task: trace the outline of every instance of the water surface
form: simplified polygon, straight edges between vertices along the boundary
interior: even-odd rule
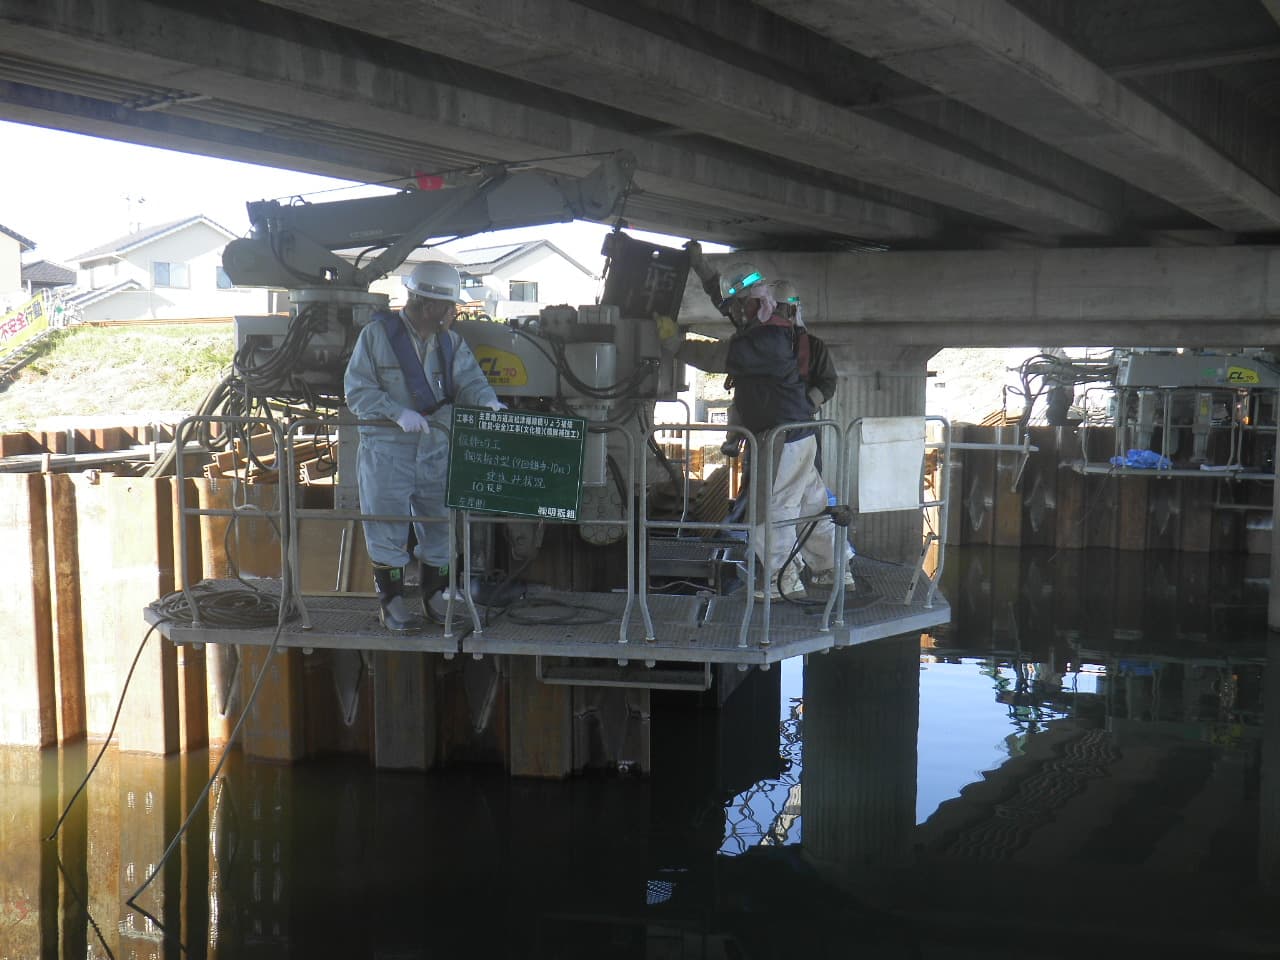
[[[108,753],[53,842],[42,842],[97,751],[97,744],[41,753],[0,748],[0,958],[189,957],[521,958],[1092,957],[1102,949],[1139,956],[1280,956],[1280,711],[1263,712],[1267,695],[1280,702],[1280,678],[1267,667],[1277,645],[1265,632],[1266,559],[967,549],[950,552],[946,589],[956,615],[945,628],[796,661],[749,679],[721,713],[698,709],[690,694],[654,694],[650,775],[597,775],[566,783],[515,781],[483,768],[418,775],[372,771],[363,760],[334,758],[288,767],[248,762],[234,754],[174,855],[132,907],[125,902],[144,881],[206,784],[213,759],[205,753],[163,760]]]

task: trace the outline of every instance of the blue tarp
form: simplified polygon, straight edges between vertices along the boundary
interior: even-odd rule
[[[1150,450],[1130,449],[1124,457],[1112,457],[1109,462],[1114,466],[1160,470],[1171,469],[1172,463],[1168,458]]]

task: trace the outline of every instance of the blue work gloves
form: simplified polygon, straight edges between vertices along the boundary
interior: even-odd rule
[[[396,417],[396,422],[405,433],[428,432],[430,428],[429,421],[419,412],[406,408]]]
[[[507,405],[500,400],[496,399],[486,404],[486,405],[490,410],[495,411],[505,410],[508,409]]]

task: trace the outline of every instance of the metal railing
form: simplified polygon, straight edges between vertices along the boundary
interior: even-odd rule
[[[200,627],[201,606],[192,589],[186,516],[228,517],[233,525],[243,516],[252,515],[265,518],[272,524],[281,542],[281,558],[282,584],[279,602],[279,627],[289,618],[292,610],[292,599],[283,575],[288,569],[289,544],[292,527],[287,518],[287,491],[277,498],[277,507],[269,510],[247,502],[227,508],[193,507],[189,505],[184,456],[188,435],[199,424],[223,424],[245,427],[258,424],[271,433],[276,464],[280,464],[284,441],[280,425],[274,419],[205,415],[194,415],[184,419],[176,429],[174,444],[178,452],[175,467],[179,521],[179,567],[183,594],[192,615],[192,627]],[[246,445],[250,443],[250,432],[245,431]]]
[[[931,609],[944,565],[945,549],[944,535],[947,528],[949,513],[951,429],[949,421],[942,416],[924,416],[925,433],[922,445],[923,454],[918,481],[919,496],[917,505],[901,508],[918,510],[923,520],[927,518],[925,511],[936,507],[939,512],[938,526],[941,533],[931,530],[924,537],[914,572],[903,599],[903,606],[911,603],[921,576],[930,581],[923,605]],[[927,499],[925,495],[929,467],[927,453],[931,448],[942,451],[937,466],[939,477],[939,491],[933,499]],[[851,455],[860,451],[860,427],[865,420],[878,418],[858,417],[845,428],[845,439]],[[841,491],[845,503],[854,503],[853,483],[856,472],[848,467],[844,477],[846,485]],[[938,546],[938,561],[932,574],[926,574],[924,570],[930,548],[936,542]],[[928,427],[931,422],[940,425],[941,439],[930,441]]]
[[[265,517],[276,526],[281,543],[281,621],[295,613],[303,630],[313,629],[302,577],[300,525],[308,520],[348,523],[344,544],[352,537],[354,521],[382,521],[447,524],[449,557],[457,556],[458,536],[455,514],[460,515],[463,556],[461,584],[451,582],[446,594],[441,637],[455,637],[456,600],[464,602],[472,636],[483,636],[487,626],[473,595],[472,523],[502,523],[511,519],[508,515],[449,509],[444,517],[370,514],[351,509],[307,507],[302,498],[295,447],[301,437],[335,436],[339,427],[390,426],[389,421],[310,417],[295,419],[285,428],[270,418],[192,416],[180,423],[175,440],[180,449],[197,424],[236,424],[248,437],[251,429],[270,433],[280,477],[278,502],[274,510],[247,503],[226,508],[204,508],[188,505],[183,457],[176,463],[180,514],[237,518],[249,514]],[[745,600],[737,641],[738,649],[749,648],[756,600],[757,557],[768,576],[778,576],[769,563],[779,530],[792,530],[794,538],[804,526],[834,519],[824,500],[823,510],[791,517],[775,517],[773,498],[748,491],[740,520],[704,521],[690,518],[687,485],[680,520],[652,519],[649,515],[649,455],[640,455],[633,432],[618,425],[595,425],[591,432],[623,434],[626,455],[622,517],[552,521],[580,525],[626,526],[626,600],[618,624],[618,645],[628,645],[629,625],[638,602],[647,643],[658,639],[649,599],[649,556],[653,532],[673,531],[678,539],[691,527],[721,531],[743,543],[749,558],[745,566]],[[829,419],[784,423],[757,436],[741,426],[705,423],[655,423],[643,432],[641,450],[657,444],[657,433],[684,433],[686,451],[694,431],[743,435],[755,483],[771,491],[776,479],[777,446],[791,432],[810,429],[823,443],[829,477],[834,466],[834,488],[842,504],[852,503],[850,459],[863,417],[844,425]],[[947,528],[950,475],[951,428],[945,417],[927,416],[924,448],[941,450],[939,488],[933,500],[924,496],[928,457],[921,466],[919,511],[937,508],[941,532]],[[844,625],[846,593],[842,586],[851,527],[836,522],[831,566],[835,582],[823,606],[819,633]],[[943,537],[931,529],[925,538],[904,604],[910,603],[922,576],[929,580],[924,606],[932,607],[944,561]],[[765,583],[759,595],[762,601],[757,645],[769,647],[773,604],[771,584]],[[191,593],[186,523],[179,524],[183,589],[193,610],[199,610]],[[932,575],[923,572],[928,553],[934,542],[938,544],[938,560]],[[929,440],[928,423],[940,424],[939,438]]]
[[[750,559],[746,566],[745,607],[739,630],[738,648],[747,649],[754,609],[756,576],[755,557],[763,558],[762,566],[766,576],[776,576],[779,571],[771,571],[769,563],[775,527],[799,528],[801,524],[830,519],[825,507],[822,513],[774,519],[772,497],[760,497],[748,487],[745,523],[730,521],[696,521],[696,526],[724,531],[731,535],[745,531]],[[833,431],[837,449],[838,477],[844,470],[844,438],[839,424],[832,420],[815,420],[782,424],[765,432],[759,439],[745,428],[734,425],[694,423],[678,424],[654,424],[645,434],[646,447],[651,439],[655,444],[657,432],[675,433],[681,430],[741,434],[746,440],[755,483],[759,480],[766,489],[772,490],[774,481],[774,454],[779,438],[796,430],[817,428]],[[651,642],[657,639],[648,605],[648,563],[650,530],[675,530],[678,534],[694,523],[685,521],[650,520],[648,508],[648,460],[641,458],[640,509],[642,535],[640,557],[641,606],[646,628],[646,640]],[[770,584],[766,583],[760,592],[763,601],[760,646],[768,646],[772,618]],[[843,590],[833,589],[824,607],[821,633],[830,631],[833,606],[843,613]],[[764,518],[758,519],[758,502],[764,502]],[[760,456],[761,447],[768,453],[767,459]],[[843,556],[842,545],[836,552]]]

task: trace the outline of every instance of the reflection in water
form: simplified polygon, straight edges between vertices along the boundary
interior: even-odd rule
[[[1076,957],[1105,943],[1138,955],[1242,956],[1280,952],[1280,710],[1263,711],[1280,693],[1264,623],[1266,592],[1245,560],[1232,569],[1216,559],[968,550],[953,554],[948,589],[956,620],[930,635],[882,641],[749,675],[719,711],[702,709],[690,694],[654,694],[652,774],[556,783],[515,781],[478,771],[418,775],[373,772],[361,762],[336,760],[289,768],[230,759],[178,852],[131,910],[123,902],[142,883],[205,784],[212,764],[207,754],[161,760],[109,753],[53,843],[41,843],[89,765],[85,746],[54,752],[0,750],[0,957],[382,957]]]

